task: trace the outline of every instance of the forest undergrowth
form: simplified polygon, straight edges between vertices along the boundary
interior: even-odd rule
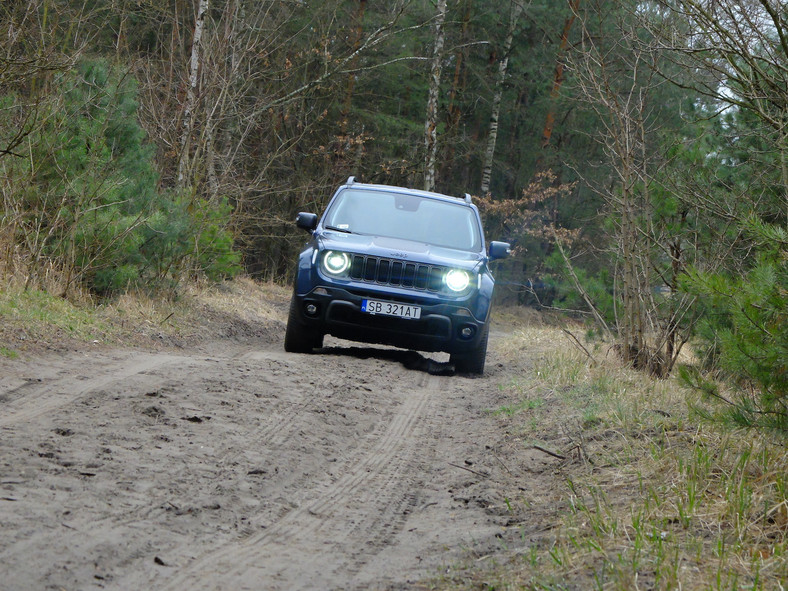
[[[276,283],[260,283],[242,277],[226,282],[184,282],[175,290],[166,295],[151,296],[143,292],[128,292],[113,298],[98,299],[85,292],[71,292],[70,299],[56,296],[50,287],[42,285],[24,290],[23,282],[11,279],[0,291],[0,356],[12,359],[53,349],[117,346],[121,347],[182,346],[217,338],[219,330],[226,332],[228,326],[237,326],[254,322],[270,325],[271,330],[284,330],[282,320],[290,290]]]
[[[431,584],[434,589],[515,589],[696,590],[785,589],[788,578],[788,449],[785,440],[708,421],[716,403],[683,386],[676,377],[658,381],[623,365],[607,345],[584,342],[579,325],[570,330],[581,335],[577,344],[565,331],[565,319],[546,321],[537,314],[503,313],[504,323],[517,326],[500,351],[506,362],[533,356],[533,368],[497,386],[513,395],[514,402],[490,411],[505,418],[504,426],[518,438],[523,450],[536,449],[560,458],[549,474],[564,484],[555,508],[555,524],[545,535],[528,536],[530,498],[509,499],[512,513],[524,514],[522,544],[503,548],[505,559],[472,560]],[[534,475],[522,474],[523,481]]]

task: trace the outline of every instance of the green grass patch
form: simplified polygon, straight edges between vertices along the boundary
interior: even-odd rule
[[[613,355],[592,360],[572,347],[556,328],[532,327],[502,346],[512,363],[520,363],[524,371],[498,387],[515,398],[497,411],[510,418],[522,440],[524,450],[539,445],[565,457],[542,474],[522,473],[522,483],[544,478],[537,486],[561,491],[547,503],[558,508],[550,515],[549,507],[521,506],[520,516],[530,526],[537,515],[547,515],[546,534],[507,548],[507,557],[493,567],[468,564],[434,587],[438,589],[596,589],[609,591],[641,589],[703,591],[785,590],[788,579],[788,447],[755,431],[731,430],[723,424],[706,422],[693,410],[700,401],[676,379],[656,380],[623,366]],[[538,407],[538,419],[526,411]],[[523,358],[531,348],[534,361]]]
[[[4,346],[0,346],[0,356],[10,359],[16,359],[20,356],[17,352],[11,349]]]
[[[39,290],[30,289],[26,290],[13,290],[0,292],[0,316],[12,322],[35,332],[57,329],[64,331],[68,336],[81,340],[93,340],[110,329],[108,325],[100,316],[95,314],[93,306],[81,306]]]
[[[499,408],[495,413],[511,417],[525,411],[538,409],[542,407],[545,403],[544,399],[538,398],[533,399],[525,399],[513,405],[505,405]]]

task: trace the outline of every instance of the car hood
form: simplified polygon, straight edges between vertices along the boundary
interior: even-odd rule
[[[485,258],[481,252],[471,252],[442,247],[425,243],[409,241],[395,238],[346,233],[327,230],[322,232],[317,236],[319,245],[321,249],[346,251],[384,258],[396,259],[436,265],[453,266],[468,269],[474,269]]]

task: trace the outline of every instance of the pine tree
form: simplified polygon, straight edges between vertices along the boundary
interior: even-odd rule
[[[188,204],[179,196],[159,191],[153,151],[138,121],[137,87],[133,78],[102,60],[86,60],[56,81],[57,99],[49,103],[44,123],[30,137],[30,158],[14,161],[10,169],[17,188],[12,198],[20,215],[17,237],[32,255],[33,274],[45,261],[61,270],[65,279],[64,293],[78,283],[101,295],[140,285],[155,287],[178,280],[185,271],[207,272],[213,279],[238,272],[238,258],[226,229],[230,211],[226,204],[208,208],[206,203]]]
[[[703,340],[707,366],[719,367],[723,376],[731,380],[736,387],[732,398],[723,397],[713,383],[700,377],[700,372],[683,371],[683,377],[690,383],[726,402],[726,416],[740,426],[770,428],[788,435],[788,232],[784,227],[766,224],[752,216],[746,223],[747,234],[759,254],[757,262],[745,276],[740,277],[725,273],[703,273],[695,271],[688,274],[684,284],[685,289],[703,298],[709,311],[700,327],[700,335]]]

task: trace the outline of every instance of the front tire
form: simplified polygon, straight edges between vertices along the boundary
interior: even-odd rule
[[[450,355],[450,363],[454,364],[455,369],[458,373],[482,375],[484,371],[489,333],[489,324],[484,326],[483,333],[478,346],[470,352],[466,353],[458,353]]]
[[[323,339],[322,333],[302,323],[299,317],[295,295],[291,299],[284,343],[284,348],[286,352],[295,353],[312,353],[314,349],[322,347]]]

